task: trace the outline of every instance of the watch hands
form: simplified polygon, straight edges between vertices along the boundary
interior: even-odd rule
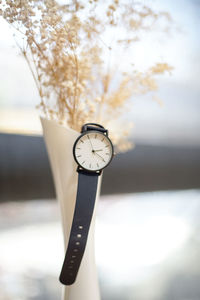
[[[100,155],[97,153],[96,152],[96,151],[93,153],[97,155],[105,162],[104,158]]]
[[[100,155],[97,153],[95,152],[102,151],[102,149],[100,149],[94,150],[90,139],[89,135],[87,135],[88,138],[92,149],[92,153],[97,155],[105,162],[104,158]]]
[[[90,142],[92,150],[93,153],[94,151],[90,138],[88,134],[87,136]]]

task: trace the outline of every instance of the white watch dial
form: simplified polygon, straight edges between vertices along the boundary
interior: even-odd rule
[[[108,165],[112,158],[113,154],[113,148],[111,142],[107,137],[107,136],[102,133],[96,131],[92,131],[80,136],[80,137],[75,144],[74,148],[74,152],[75,158],[79,165],[85,169],[89,170],[90,171],[97,171],[102,169]]]

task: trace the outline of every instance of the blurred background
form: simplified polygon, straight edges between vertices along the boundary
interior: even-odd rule
[[[97,215],[96,234],[96,255],[102,300],[200,300],[200,266],[198,262],[200,258],[200,223],[199,219],[200,209],[200,89],[199,28],[200,0],[159,0],[152,3],[156,7],[169,12],[177,25],[177,29],[164,38],[149,34],[140,42],[136,44],[134,53],[138,67],[163,60],[174,66],[173,74],[159,79],[159,96],[163,101],[162,107],[148,96],[138,97],[134,100],[133,107],[130,117],[135,124],[131,138],[135,144],[135,149],[126,153],[117,155],[112,164],[105,172]],[[61,289],[58,278],[63,258],[63,245],[59,209],[56,201],[52,177],[41,129],[38,113],[34,107],[40,102],[32,77],[24,59],[19,55],[9,26],[1,18],[0,28],[0,188],[0,300],[51,300],[60,299]]]

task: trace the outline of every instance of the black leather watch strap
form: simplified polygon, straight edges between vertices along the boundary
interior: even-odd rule
[[[103,127],[102,125],[95,123],[87,123],[83,125],[81,131],[81,133],[88,131],[95,130],[97,130],[103,133],[104,133],[108,134],[108,130]]]
[[[87,241],[89,230],[94,208],[99,174],[93,172],[89,172],[81,170],[80,169],[78,177],[78,186],[73,220],[67,249],[65,257],[60,276],[60,282],[65,285],[70,285],[74,283],[80,266],[85,249]]]

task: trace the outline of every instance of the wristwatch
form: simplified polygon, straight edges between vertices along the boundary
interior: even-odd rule
[[[103,169],[109,165],[113,157],[114,151],[112,143],[108,136],[108,131],[101,125],[94,123],[88,123],[82,126],[81,134],[74,143],[73,154],[75,160],[77,164],[78,180],[78,186],[77,190],[76,201],[73,218],[69,239],[64,261],[59,279],[62,284],[67,285],[71,285],[75,282],[80,265],[82,260],[86,245],[91,221],[93,215],[99,176],[102,172]]]

